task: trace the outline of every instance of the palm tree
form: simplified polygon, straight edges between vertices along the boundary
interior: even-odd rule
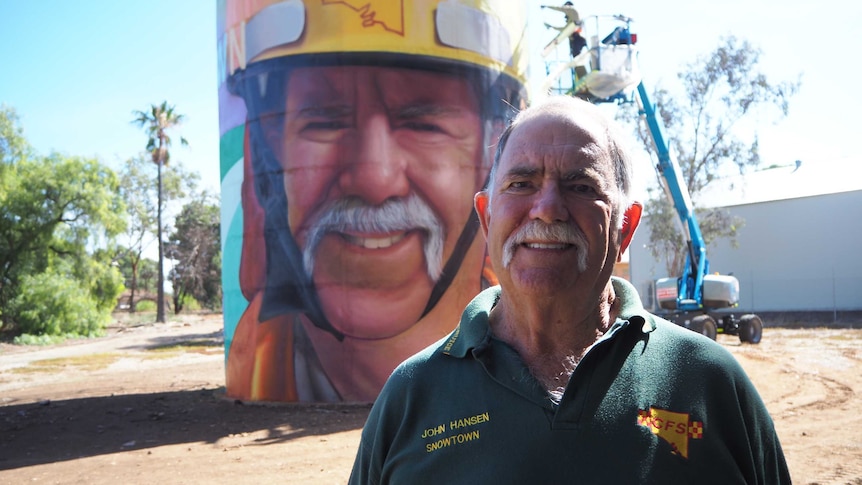
[[[158,260],[157,307],[156,322],[165,323],[164,268],[163,264],[164,258],[164,252],[162,232],[162,205],[163,200],[162,173],[162,167],[169,162],[170,155],[168,149],[171,144],[171,140],[166,131],[178,125],[184,120],[184,115],[179,114],[174,111],[174,106],[169,106],[166,100],[159,105],[151,105],[150,111],[133,111],[135,119],[131,122],[146,130],[149,139],[145,150],[151,154],[153,162],[158,166],[157,240],[158,238]],[[188,141],[181,137],[180,140],[182,145],[188,145]]]

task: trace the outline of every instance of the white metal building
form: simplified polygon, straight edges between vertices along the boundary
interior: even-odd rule
[[[862,189],[842,192],[746,203],[726,207],[732,214],[743,218],[745,222],[738,235],[738,248],[733,249],[728,241],[719,241],[708,247],[709,271],[735,275],[740,284],[739,313],[761,312],[833,312],[862,311]],[[648,307],[653,304],[650,283],[665,275],[664,262],[655,261],[646,246],[649,239],[649,228],[643,220],[632,242],[629,256],[631,279]],[[845,176],[857,178],[853,173]]]

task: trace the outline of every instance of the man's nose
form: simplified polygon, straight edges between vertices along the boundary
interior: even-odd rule
[[[406,173],[406,159],[391,129],[389,121],[385,113],[376,113],[363,119],[356,133],[356,138],[345,154],[347,163],[340,176],[339,183],[344,194],[360,197],[370,204],[377,205],[392,197],[405,197],[409,192],[409,183]]]
[[[546,183],[535,193],[530,212],[531,219],[537,219],[549,224],[565,221],[569,220],[569,213],[562,193],[556,184],[548,184]]]

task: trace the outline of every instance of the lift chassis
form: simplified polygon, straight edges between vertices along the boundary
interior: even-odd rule
[[[747,314],[737,317],[733,313],[705,312],[690,311],[688,312],[658,313],[661,317],[673,322],[678,325],[715,340],[718,334],[734,335],[739,337],[740,342],[755,344],[761,342],[763,325],[761,318],[754,314]]]

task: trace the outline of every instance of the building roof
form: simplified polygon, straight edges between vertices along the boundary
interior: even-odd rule
[[[805,161],[767,168],[748,173],[724,178],[714,181],[698,196],[696,204],[700,207],[722,207],[835,193],[862,190],[862,159],[853,160],[847,159],[811,162]]]

